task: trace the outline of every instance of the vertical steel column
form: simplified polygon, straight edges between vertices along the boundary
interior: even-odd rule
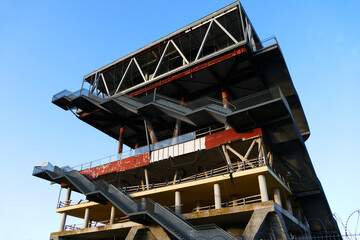
[[[178,137],[180,135],[181,121],[180,119],[176,119],[176,121],[175,128],[173,134],[173,138]],[[182,97],[181,100],[180,106],[183,106],[184,104],[184,97]]]
[[[227,89],[223,88],[225,89],[222,89],[221,94],[222,92],[222,97],[223,107],[227,109],[230,109],[230,104],[228,100],[228,96]],[[232,128],[227,124],[225,124],[225,128],[226,130]]]
[[[223,107],[227,109],[230,109],[228,99],[228,94],[226,89],[222,89],[222,97]]]
[[[123,137],[125,128],[126,127],[122,126],[120,128],[119,138],[118,153],[119,154],[123,152]]]
[[[152,145],[153,144],[157,142],[157,138],[154,130],[151,123],[149,121],[145,120],[146,124],[147,130],[149,134]]]
[[[266,180],[264,175],[259,175],[258,177],[259,187],[260,191],[261,199],[262,202],[269,201],[268,195],[267,191]]]

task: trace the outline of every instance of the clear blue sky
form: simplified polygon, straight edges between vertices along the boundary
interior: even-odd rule
[[[48,239],[50,232],[58,230],[61,216],[55,213],[59,190],[57,185],[50,186],[48,182],[31,176],[34,165],[47,161],[60,166],[74,165],[116,153],[117,142],[104,134],[78,120],[70,113],[64,111],[51,103],[52,95],[64,89],[79,90],[84,75],[204,16],[232,2],[231,0],[175,1],[91,1],[87,0],[69,1],[36,0],[32,1],[0,0],[0,81],[1,85],[0,150],[1,156],[0,239]],[[318,176],[322,183],[331,207],[344,221],[351,212],[360,208],[360,193],[359,189],[360,175],[359,136],[360,110],[359,106],[360,72],[360,1],[321,0],[317,1],[243,0],[242,3],[261,39],[275,35],[278,39],[307,117],[312,134],[306,143]],[[80,219],[68,223],[82,223]]]

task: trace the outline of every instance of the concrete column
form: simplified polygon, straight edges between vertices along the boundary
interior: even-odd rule
[[[273,190],[274,196],[274,200],[278,205],[282,207],[281,197],[280,193],[279,188],[274,188]]]
[[[112,205],[111,207],[110,218],[110,225],[112,225],[114,223],[115,219],[115,210],[116,210],[115,206]]]
[[[176,191],[175,194],[175,213],[177,214],[181,214],[182,211],[181,206],[181,195],[180,191]]]
[[[71,190],[68,186],[66,195],[65,199],[65,201],[64,205],[67,206],[70,204]]]
[[[221,198],[220,185],[216,183],[215,185],[214,183],[214,195],[215,209],[220,209],[221,207]]]
[[[260,191],[261,199],[262,202],[269,201],[268,195],[267,191],[266,180],[264,175],[259,175],[258,177],[259,187]]]
[[[87,228],[89,225],[89,223],[90,209],[88,208],[85,209],[84,220],[84,228]]]
[[[60,231],[64,231],[65,229],[64,230],[65,227],[67,215],[68,214],[64,213],[63,212],[61,221],[60,226]]]
[[[146,168],[144,169],[145,181],[146,185],[146,189],[149,190],[149,181],[148,172]]]
[[[292,216],[293,214],[291,202],[289,198],[286,198],[286,209]]]

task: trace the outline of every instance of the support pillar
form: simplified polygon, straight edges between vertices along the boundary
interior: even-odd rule
[[[146,189],[149,190],[149,181],[148,172],[146,168],[144,170],[145,179]]]
[[[141,180],[141,185],[143,192],[145,189],[144,180]]]
[[[180,215],[182,211],[181,206],[181,195],[180,191],[176,191],[175,194],[175,213],[179,215]]]
[[[228,94],[226,89],[222,89],[222,97],[223,107],[227,109],[230,109],[230,105],[228,99]]]
[[[217,182],[215,185],[214,183],[214,195],[215,209],[220,209],[221,207],[221,197],[220,186]]]
[[[177,180],[178,171],[175,171],[174,177],[173,180],[173,185],[175,185]]]
[[[88,208],[85,209],[84,220],[84,228],[88,228],[89,224],[90,209]]]
[[[148,133],[149,133],[150,139],[152,144],[157,143],[157,138],[155,134],[155,132],[153,128],[151,123],[149,121],[145,120]]]
[[[227,109],[230,109],[230,104],[228,100],[228,96],[227,89],[222,89],[222,97],[223,107]],[[227,124],[225,124],[225,129],[230,129],[231,127]]]
[[[64,230],[66,222],[67,214],[64,212],[62,215],[62,217],[60,225],[60,231],[64,231],[65,229]]]
[[[258,177],[259,187],[260,191],[261,199],[262,202],[269,201],[268,195],[267,191],[266,180],[264,175],[259,175]]]
[[[117,153],[119,154],[123,152],[123,138],[125,127],[123,126],[120,127],[119,140],[118,151]]]
[[[274,196],[274,200],[281,208],[282,206],[281,197],[279,188],[275,188],[273,190]]]
[[[181,121],[180,119],[176,119],[175,129],[174,130],[173,134],[173,138],[178,137],[180,135]],[[183,106],[184,104],[184,97],[181,98],[180,106]]]
[[[68,186],[66,195],[65,199],[65,201],[64,205],[67,206],[71,205],[70,204],[71,190]]]
[[[110,218],[110,225],[114,224],[115,218],[115,210],[116,210],[115,206],[112,205],[111,207]]]

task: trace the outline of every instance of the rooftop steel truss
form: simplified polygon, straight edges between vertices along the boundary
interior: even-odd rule
[[[124,57],[93,72],[85,76],[83,81],[82,88],[87,85],[90,93],[103,98],[111,97],[115,95],[127,93],[163,78],[168,75],[186,68],[196,65],[222,53],[236,48],[245,44],[249,44],[251,49],[255,52],[261,45],[258,37],[251,23],[239,2],[234,3],[199,20]]]

